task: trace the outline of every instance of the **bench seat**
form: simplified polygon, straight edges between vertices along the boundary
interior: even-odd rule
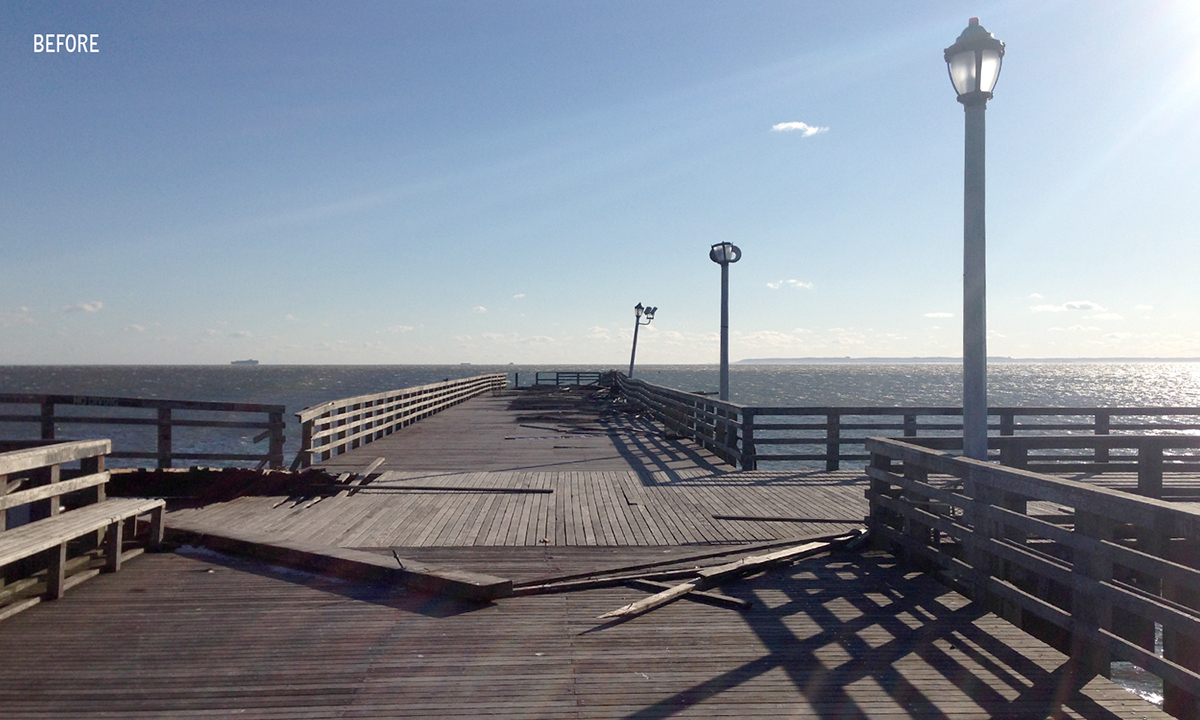
[[[46,576],[46,599],[60,599],[67,588],[99,572],[91,570],[80,573],[68,580],[65,575],[67,563],[67,543],[90,533],[105,529],[104,546],[105,569],[111,572],[119,571],[123,559],[132,555],[122,555],[123,524],[149,512],[151,525],[148,543],[152,548],[162,543],[164,529],[163,524],[165,501],[158,499],[123,498],[106,500],[35,521],[0,533],[0,567],[46,551],[51,551]],[[39,602],[40,597],[19,602],[0,610],[0,620]]]

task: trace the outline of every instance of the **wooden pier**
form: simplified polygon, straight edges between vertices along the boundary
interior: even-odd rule
[[[598,616],[656,592],[648,583],[579,582],[640,573],[675,573],[781,547],[790,539],[860,530],[869,511],[865,471],[736,471],[715,455],[615,403],[589,408],[579,389],[480,395],[317,464],[344,479],[343,491],[318,495],[248,496],[202,506],[168,507],[167,529],[268,537],[282,544],[299,541],[452,570],[510,578],[519,589],[514,596],[481,603],[309,572],[195,546],[143,556],[115,575],[100,575],[66,596],[0,623],[0,715],[6,718],[190,718],[228,715],[247,718],[458,717],[517,718],[1167,718],[1162,710],[1083,668],[1047,645],[884,552],[836,549],[720,586],[715,599],[691,595],[629,620],[598,620]],[[558,589],[542,595],[519,591],[543,585]]]

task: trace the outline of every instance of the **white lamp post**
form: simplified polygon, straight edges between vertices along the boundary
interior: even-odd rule
[[[724,242],[711,245],[710,259],[721,266],[721,309],[720,332],[720,374],[719,399],[725,401],[729,400],[729,377],[728,338],[729,332],[728,309],[728,275],[729,265],[738,261],[742,255],[739,248],[731,243]]]
[[[968,26],[944,53],[951,81],[965,112],[964,217],[963,409],[964,457],[987,460],[987,437],[985,243],[985,109],[999,74],[1005,46],[979,25],[978,18],[970,18]]]
[[[635,307],[635,328],[634,332],[629,371],[628,375],[632,379],[634,372],[634,364],[639,327],[644,324],[649,325],[652,321],[657,310],[657,307],[644,308],[640,301]],[[644,315],[645,323],[641,322]]]

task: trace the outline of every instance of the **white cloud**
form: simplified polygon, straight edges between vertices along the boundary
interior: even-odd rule
[[[520,293],[513,295],[513,299],[520,299],[526,297],[526,293]]]
[[[473,313],[482,314],[487,312],[486,308],[482,306],[477,306],[472,309]]]
[[[950,318],[954,317],[954,313],[944,312],[932,312],[928,313],[924,313],[924,317],[931,318]]]
[[[252,333],[248,331],[235,331],[237,332],[230,333],[230,337],[239,338],[248,338],[252,337]]]
[[[89,302],[82,302],[75,305],[62,307],[62,312],[84,312],[89,313],[96,312],[103,308],[103,302],[99,301],[93,301]]]
[[[22,324],[31,324],[35,322],[30,314],[29,308],[24,306],[16,308],[13,313],[0,311],[0,328]]]
[[[1040,304],[1042,305],[1031,306],[1031,311],[1036,312],[1059,312],[1071,310],[1094,311],[1104,312],[1104,308],[1096,303],[1090,301],[1082,300],[1080,301],[1071,301],[1058,305]]]
[[[389,326],[385,331],[392,333],[405,333],[410,332],[416,329],[415,326],[399,325]]]
[[[1045,297],[1040,294],[1035,292],[1036,293],[1032,293],[1027,297],[1030,299],[1045,299],[1043,298]]]
[[[767,283],[767,286],[772,289],[777,289],[786,286],[798,289],[814,289],[814,284],[810,282],[806,282],[793,279],[776,281]]]
[[[800,132],[803,137],[809,137],[816,134],[828,131],[829,127],[823,127],[811,126],[803,122],[796,121],[779,123],[772,126],[772,130],[778,132]]]
[[[121,328],[125,331],[134,332],[144,332],[146,329],[146,327],[138,324],[130,324]]]

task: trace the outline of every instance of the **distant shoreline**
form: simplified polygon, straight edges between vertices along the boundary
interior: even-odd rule
[[[821,358],[757,358],[738,360],[733,364],[746,365],[828,364],[891,364],[962,363],[962,357],[867,357],[863,358],[841,357],[825,357]],[[988,357],[988,363],[1127,363],[1150,362],[1200,362],[1200,358],[1126,357],[1054,358],[1032,358]]]

